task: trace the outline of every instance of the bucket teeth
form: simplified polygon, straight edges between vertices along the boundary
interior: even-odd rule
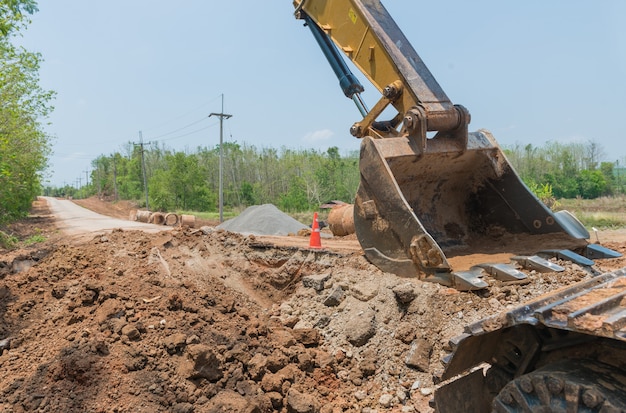
[[[622,257],[622,254],[616,251],[610,249],[598,244],[588,244],[585,249],[585,256],[590,259],[616,258]]]
[[[510,258],[524,268],[530,270],[534,270],[540,272],[560,272],[564,271],[564,268],[545,259],[536,255],[531,256],[517,256]]]
[[[542,250],[539,254],[550,257],[554,257],[558,259],[566,260],[577,264],[583,266],[587,266],[589,267],[594,265],[594,261],[588,258],[574,252],[570,250],[565,249],[561,250]]]
[[[439,272],[425,279],[425,281],[434,282],[454,288],[460,291],[470,291],[483,289],[488,287],[488,285],[482,278],[485,272],[480,268],[475,268],[467,271],[447,272]]]
[[[513,266],[508,264],[500,263],[483,263],[471,268],[481,268],[494,278],[501,281],[515,281],[528,280],[527,275]]]

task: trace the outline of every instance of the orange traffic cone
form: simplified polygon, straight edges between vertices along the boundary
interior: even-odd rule
[[[310,242],[310,248],[322,248],[321,244],[321,240],[320,231],[318,220],[318,215],[316,211],[314,214],[313,221],[311,229]]]

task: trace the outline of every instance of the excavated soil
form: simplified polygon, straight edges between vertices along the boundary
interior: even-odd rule
[[[39,202],[31,218],[21,224],[21,235],[35,229],[51,238],[44,243],[0,254],[0,411],[5,412],[354,412],[432,412],[429,404],[450,338],[460,334],[466,325],[554,289],[590,277],[589,273],[576,265],[561,263],[568,269],[563,273],[531,273],[529,285],[508,285],[491,280],[488,292],[460,292],[438,285],[383,273],[369,263],[351,239],[342,248],[340,239],[322,249],[307,248],[306,238],[245,236],[209,227],[176,229],[156,234],[118,230],[78,243],[55,232],[52,219]],[[598,262],[596,270],[605,271],[626,265],[624,258]],[[116,207],[91,199],[91,208],[102,213]],[[606,244],[611,248],[625,252],[623,238]],[[128,211],[118,211],[120,217],[128,217]]]

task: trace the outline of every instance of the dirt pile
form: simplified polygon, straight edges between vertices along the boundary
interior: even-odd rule
[[[429,412],[435,376],[442,367],[440,360],[447,352],[449,339],[462,332],[463,326],[561,286],[590,276],[587,272],[571,264],[565,273],[531,274],[532,283],[524,286],[504,285],[495,281],[488,292],[462,293],[438,285],[400,278],[380,272],[359,253],[271,245],[261,237],[241,235],[221,230],[182,229],[156,234],[117,230],[79,245],[66,242],[54,242],[44,248],[24,250],[10,259],[0,258],[0,411],[15,412],[309,412],[376,411]],[[623,258],[605,264],[616,268],[624,265]]]

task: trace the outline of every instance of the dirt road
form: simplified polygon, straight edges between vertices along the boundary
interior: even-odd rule
[[[114,229],[139,229],[143,231],[153,233],[171,229],[171,227],[167,227],[127,220],[118,219],[96,213],[88,209],[84,208],[69,200],[65,200],[49,197],[42,197],[47,202],[51,212],[54,216],[57,224],[57,228],[66,235],[96,234],[110,231]]]

